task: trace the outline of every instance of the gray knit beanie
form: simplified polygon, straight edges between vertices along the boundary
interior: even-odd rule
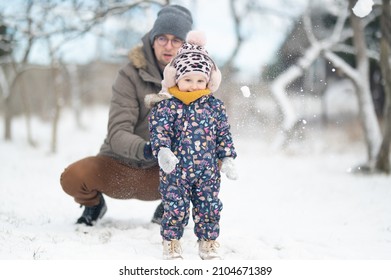
[[[153,27],[150,32],[150,40],[152,45],[156,36],[163,34],[171,34],[184,41],[188,32],[192,29],[192,22],[193,24],[192,16],[190,11],[184,7],[177,5],[171,5],[165,7],[159,11]]]

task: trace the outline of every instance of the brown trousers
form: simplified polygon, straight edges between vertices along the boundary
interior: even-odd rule
[[[99,201],[99,192],[116,199],[137,199],[147,201],[157,200],[161,198],[160,194],[158,190],[159,184],[159,167],[157,166],[147,169],[143,169],[133,168],[119,162],[107,156],[92,156],[80,160],[67,167],[62,174],[60,179],[61,185],[64,191],[75,199],[77,203],[88,206],[98,205]]]

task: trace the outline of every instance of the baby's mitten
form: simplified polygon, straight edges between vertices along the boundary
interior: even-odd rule
[[[238,179],[238,175],[236,169],[234,159],[231,157],[227,157],[223,159],[222,162],[221,172],[226,174],[227,178],[232,180],[236,180]]]
[[[178,159],[169,148],[165,147],[162,148],[161,147],[158,153],[158,161],[159,165],[165,173],[169,174],[170,173],[174,170],[176,165],[179,161]]]

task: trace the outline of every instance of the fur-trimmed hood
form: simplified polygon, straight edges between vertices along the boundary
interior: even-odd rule
[[[128,54],[128,58],[135,68],[139,69],[143,69],[146,70],[147,68],[147,61],[143,52],[143,46],[141,45],[137,45],[137,46],[130,50]]]
[[[154,51],[151,44],[149,40],[149,32],[143,36],[141,45],[138,45],[129,51],[128,56],[130,62],[134,68],[144,71],[153,77],[157,78],[157,77],[161,78],[160,81],[161,83],[163,69],[159,69],[159,67],[155,57]]]

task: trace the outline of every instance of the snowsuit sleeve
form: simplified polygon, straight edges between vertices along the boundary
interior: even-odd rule
[[[174,119],[173,114],[176,110],[171,110],[169,105],[169,101],[165,100],[158,103],[152,108],[151,113],[149,117],[149,122],[150,140],[153,154],[156,158],[159,151],[161,147],[166,147],[171,149],[171,140],[173,136],[173,128],[172,130]]]
[[[236,158],[237,155],[233,144],[233,141],[231,133],[225,106],[222,101],[219,102],[221,102],[218,107],[219,112],[220,111],[218,124],[217,129],[217,136],[216,140],[217,148],[216,152],[218,159],[222,159],[226,157],[231,157]]]

